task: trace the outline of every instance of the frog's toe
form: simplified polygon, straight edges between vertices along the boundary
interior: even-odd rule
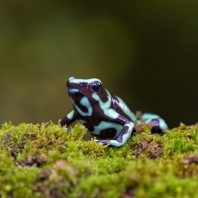
[[[153,126],[151,130],[152,133],[162,133],[162,131],[166,130],[168,128],[164,120],[162,119],[152,119],[154,120],[150,120],[152,121],[150,122]]]
[[[65,129],[68,133],[69,131],[70,133],[71,129],[66,127]]]
[[[94,141],[102,145],[106,145],[109,144],[109,140],[96,140]]]

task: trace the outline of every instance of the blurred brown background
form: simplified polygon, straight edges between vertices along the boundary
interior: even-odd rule
[[[170,0],[152,1],[129,1],[107,0],[93,1],[89,0],[81,1],[64,1],[58,0],[28,1],[0,0],[0,124],[10,120],[15,124],[23,122],[34,123],[46,122],[50,120],[56,122],[72,109],[68,98],[65,83],[70,76],[84,78],[99,77],[107,89],[124,99],[134,111],[139,110],[154,112],[160,115],[166,120],[170,127],[178,126],[180,122],[187,124],[193,124],[198,121],[198,110],[197,106],[198,97],[197,80],[198,72],[198,1],[174,1]]]

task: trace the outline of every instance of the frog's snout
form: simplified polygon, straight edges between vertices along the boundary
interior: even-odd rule
[[[66,84],[67,84],[68,91],[71,93],[75,93],[79,92],[79,89],[72,86],[71,85],[71,81],[75,79],[75,77],[70,77]]]
[[[66,85],[68,89],[70,81],[73,81],[71,80],[75,79],[75,77],[70,77],[67,82]]]
[[[75,79],[75,77],[71,77],[70,76],[69,81]]]

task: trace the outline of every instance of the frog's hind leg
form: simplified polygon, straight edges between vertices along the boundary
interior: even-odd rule
[[[147,123],[148,123],[152,124],[153,128],[152,126],[151,132],[154,133],[160,133],[165,130],[167,130],[168,127],[165,121],[159,116],[155,114],[147,113],[142,113],[142,119]]]

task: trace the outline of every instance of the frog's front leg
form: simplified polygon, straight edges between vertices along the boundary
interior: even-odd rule
[[[109,117],[111,119],[111,123],[112,121],[119,124],[123,126],[122,130],[120,132],[119,136],[114,140],[96,140],[96,142],[101,143],[103,145],[109,144],[114,146],[119,147],[125,144],[130,137],[132,133],[134,126],[133,122],[132,122],[112,109],[109,109],[109,110],[105,112],[105,115]]]
[[[72,111],[65,116],[61,121],[61,123],[60,121],[61,126],[67,125],[67,126],[74,122],[77,118],[75,111],[74,110]]]
[[[128,123],[126,123],[121,131],[121,132],[117,139],[115,140],[109,140],[110,145],[112,145],[118,147],[119,147],[125,144],[130,137],[132,133],[134,126],[134,125],[131,121]]]

